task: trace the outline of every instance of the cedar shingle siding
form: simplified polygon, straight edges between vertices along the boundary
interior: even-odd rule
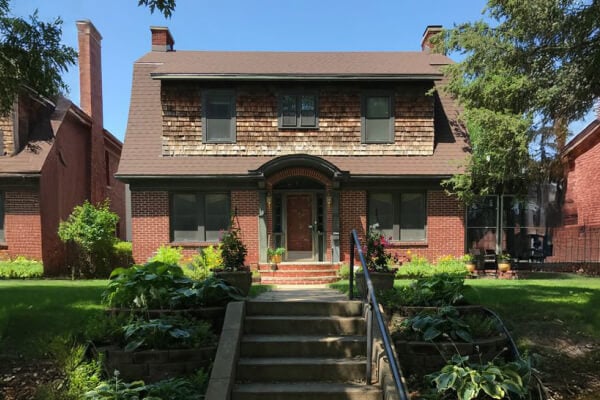
[[[432,155],[434,143],[434,97],[425,95],[432,86],[413,84],[398,85],[393,88],[395,103],[395,139],[393,144],[361,144],[361,96],[365,91],[365,87],[348,85],[340,86],[323,86],[316,90],[311,87],[318,97],[319,128],[315,129],[278,129],[278,94],[290,91],[286,86],[256,85],[243,85],[235,88],[237,117],[236,130],[236,144],[216,144],[202,143],[201,94],[206,88],[200,84],[163,82],[161,90],[162,108],[162,156],[227,155],[234,156],[277,156],[301,153],[321,156]]]

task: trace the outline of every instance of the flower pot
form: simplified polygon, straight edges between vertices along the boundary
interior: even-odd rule
[[[240,290],[243,296],[247,296],[249,292],[252,282],[252,275],[251,271],[221,271],[219,272],[214,272],[215,277],[222,279]]]
[[[476,267],[475,263],[471,262],[465,263],[467,271],[470,273],[474,273],[476,269]]]
[[[502,261],[498,263],[498,270],[501,272],[508,272],[511,268],[510,262],[506,261]]]
[[[282,256],[277,254],[271,256],[271,262],[275,264],[278,264],[282,262]]]
[[[395,274],[392,272],[369,272],[370,277],[374,288],[376,292],[378,292],[393,289]],[[359,272],[355,275],[356,281],[356,285],[358,289],[359,293],[362,297],[366,296],[367,290],[364,274],[363,272]]]

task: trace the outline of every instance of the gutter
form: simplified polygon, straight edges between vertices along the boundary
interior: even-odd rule
[[[152,79],[163,80],[230,80],[253,81],[257,80],[262,81],[292,80],[305,81],[389,81],[408,81],[441,80],[444,76],[441,74],[428,74],[418,75],[414,74],[386,75],[347,75],[325,74],[320,75],[312,74],[254,74],[232,73],[217,74],[203,73],[150,73]]]

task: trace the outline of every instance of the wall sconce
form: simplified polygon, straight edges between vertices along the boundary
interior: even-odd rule
[[[268,192],[266,196],[266,203],[268,208],[271,208],[272,202],[272,193],[270,192]]]
[[[326,197],[326,201],[327,207],[330,207],[332,203],[332,197],[330,193],[327,193]]]

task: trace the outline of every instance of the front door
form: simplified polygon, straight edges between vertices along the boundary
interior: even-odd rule
[[[287,196],[286,208],[287,210],[287,248],[289,256],[293,256],[296,251],[298,256],[307,257],[312,257],[312,245],[313,241],[312,234],[312,216],[313,210],[312,199],[312,195],[308,194],[291,194]]]

